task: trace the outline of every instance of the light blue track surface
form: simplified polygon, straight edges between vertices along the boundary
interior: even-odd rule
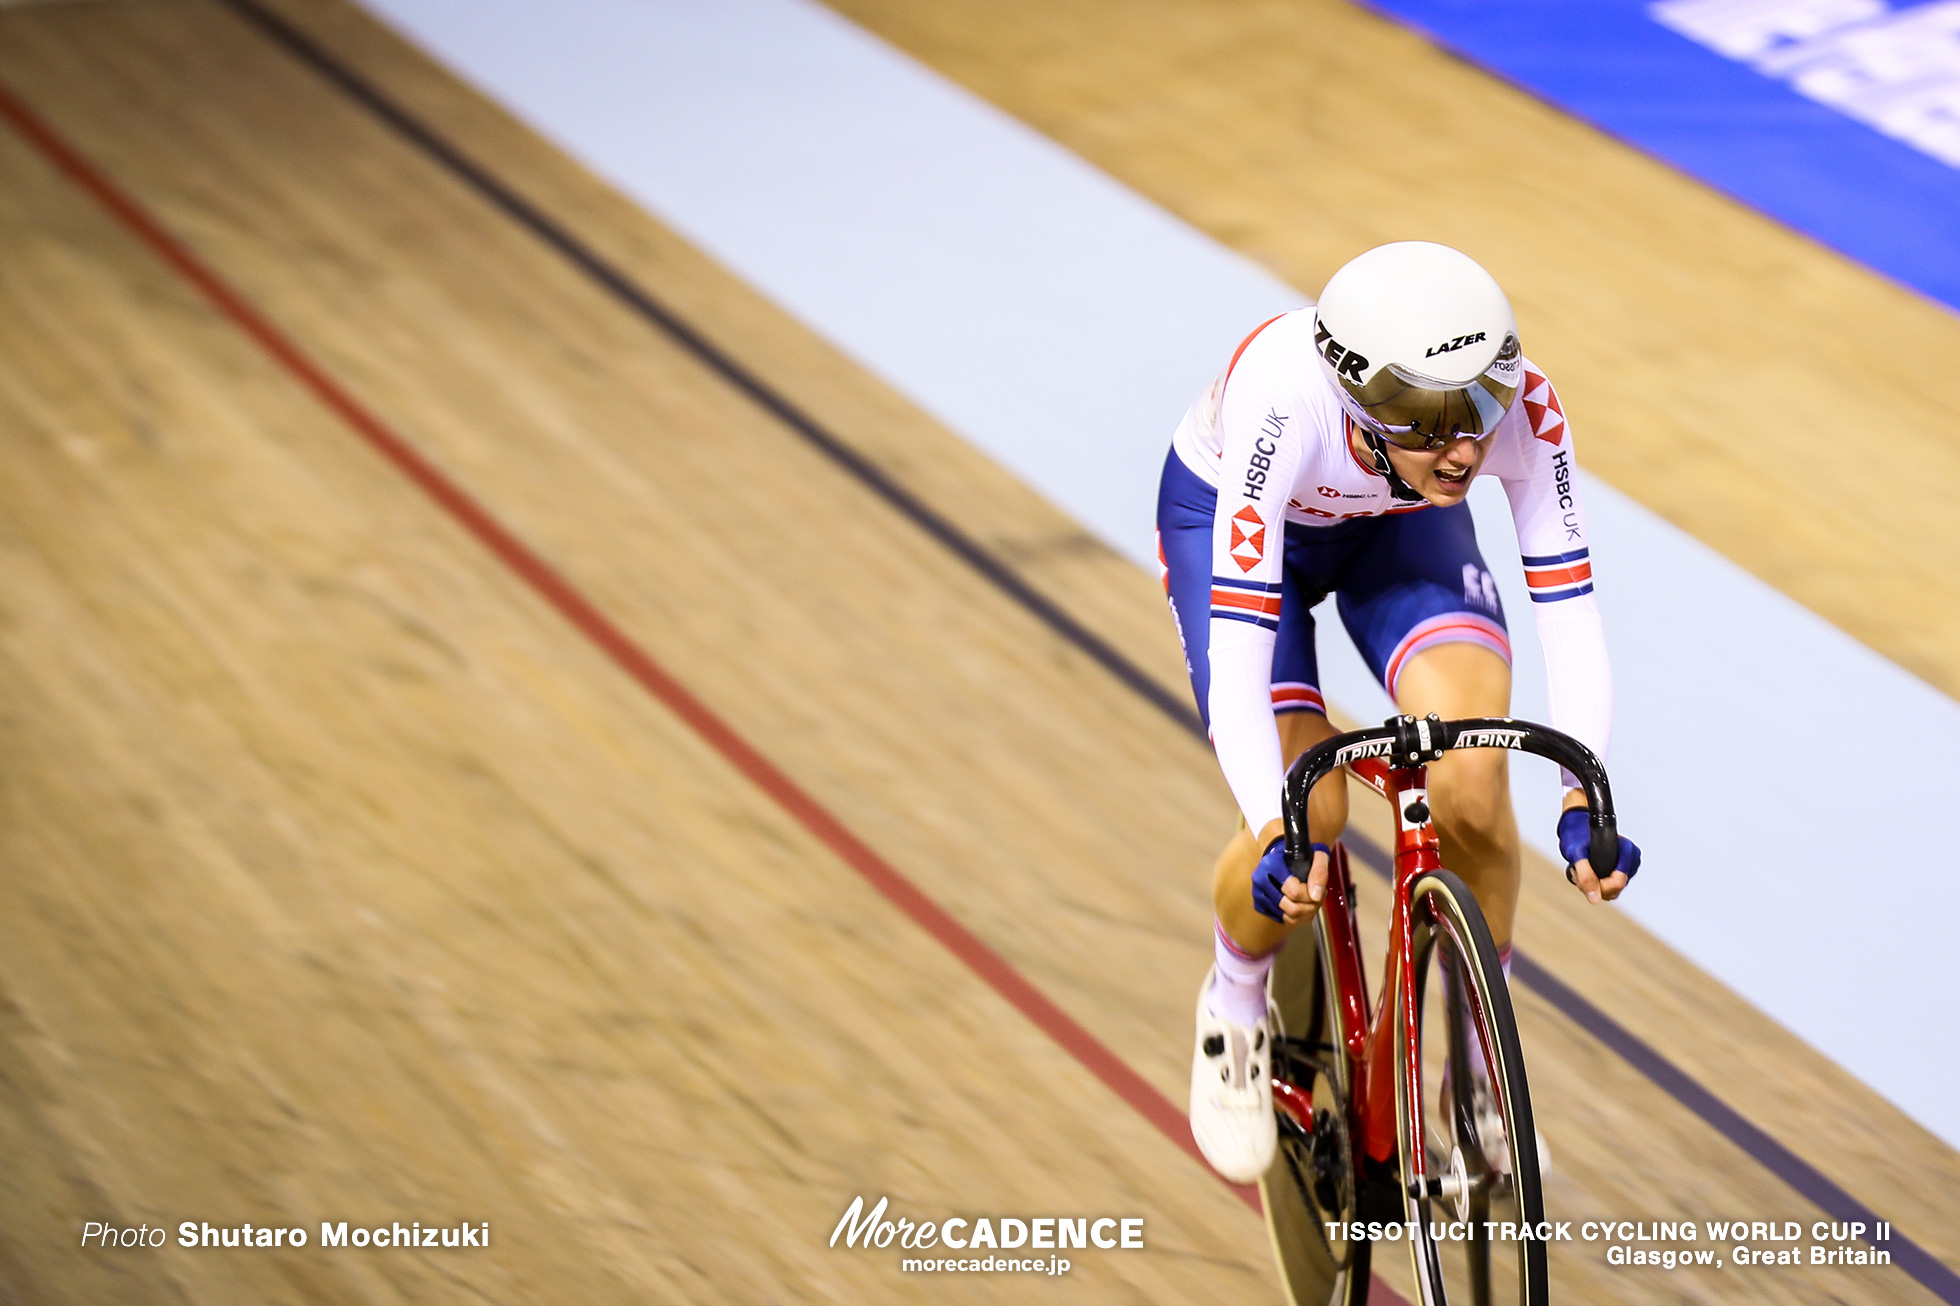
[[[1641,0],[1367,0],[1372,6],[1535,94],[1867,265],[1952,307],[1960,308],[1960,170],[1922,152],[1660,24]]]

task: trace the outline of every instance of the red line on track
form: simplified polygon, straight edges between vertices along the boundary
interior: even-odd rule
[[[1184,1113],[868,845],[664,669],[552,567],[471,496],[345,390],[270,321],[116,185],[61,138],[6,87],[0,85],[0,116],[194,286],[218,309],[618,665],[834,853],[1175,1144],[1204,1166]],[[1227,1185],[1256,1212],[1260,1205],[1255,1187]]]

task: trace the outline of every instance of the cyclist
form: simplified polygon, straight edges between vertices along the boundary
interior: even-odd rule
[[[1285,868],[1280,807],[1285,765],[1332,733],[1318,685],[1312,609],[1331,592],[1348,633],[1402,712],[1450,717],[1506,715],[1511,685],[1509,637],[1499,597],[1479,551],[1465,498],[1476,475],[1496,475],[1509,497],[1547,666],[1553,724],[1604,755],[1610,730],[1611,685],[1567,423],[1552,385],[1521,353],[1511,306],[1489,273],[1461,252],[1429,242],[1402,242],[1371,249],[1335,272],[1316,306],[1283,314],[1256,328],[1179,424],[1163,471],[1158,509],[1159,558],[1196,698],[1244,822],[1214,868],[1215,964],[1198,999],[1190,1125],[1204,1155],[1225,1178],[1248,1183],[1264,1173],[1277,1148],[1269,1084],[1271,1021],[1265,987],[1274,954],[1292,929],[1312,918],[1325,891],[1328,859],[1320,842],[1304,885]],[[1477,894],[1507,966],[1521,867],[1505,750],[1463,750],[1430,766],[1430,795],[1445,861]],[[1616,898],[1638,864],[1638,849],[1623,839],[1620,863],[1601,879],[1587,863],[1584,796],[1568,773],[1559,834],[1574,883],[1594,902]],[[1310,795],[1310,827],[1330,842],[1346,823],[1345,777],[1336,771]]]

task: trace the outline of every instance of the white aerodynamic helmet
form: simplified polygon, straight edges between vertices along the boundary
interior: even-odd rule
[[[1457,250],[1430,242],[1412,241],[1379,245],[1345,264],[1328,282],[1317,304],[1316,348],[1346,412],[1368,432],[1408,449],[1437,448],[1455,436],[1487,436],[1514,401],[1522,380],[1522,359],[1512,307],[1494,279],[1476,262]]]

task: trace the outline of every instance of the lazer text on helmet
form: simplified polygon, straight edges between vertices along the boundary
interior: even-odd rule
[[[1315,343],[1329,363],[1335,370],[1337,376],[1350,376],[1356,384],[1362,384],[1362,373],[1370,366],[1367,357],[1349,350],[1335,340],[1324,323],[1316,321]]]
[[[1432,357],[1442,353],[1455,351],[1468,345],[1486,340],[1487,332],[1477,332],[1469,335],[1459,336],[1427,349],[1424,357]]]

